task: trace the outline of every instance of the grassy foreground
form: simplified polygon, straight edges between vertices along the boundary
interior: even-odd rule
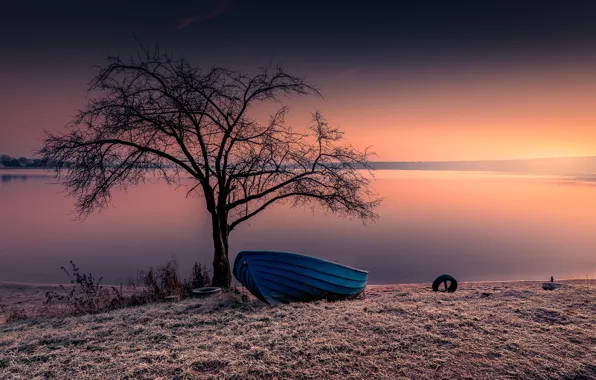
[[[596,379],[596,286],[572,280],[563,288],[545,292],[537,282],[463,283],[455,294],[432,293],[427,285],[371,286],[364,299],[330,303],[293,304],[270,307],[255,299],[243,304],[237,294],[228,293],[206,300],[191,299],[175,304],[157,304],[80,317],[56,318],[41,318],[0,325],[0,379],[60,378],[65,379],[248,379],[252,378],[421,379]]]

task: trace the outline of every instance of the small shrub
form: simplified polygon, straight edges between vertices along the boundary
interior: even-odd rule
[[[118,287],[112,287],[112,298],[110,302],[110,309],[116,309],[126,307],[139,306],[148,303],[156,301],[158,298],[145,290],[137,287],[135,283],[131,281],[127,290],[123,288],[122,284]]]
[[[161,291],[160,287],[159,282],[153,270],[154,269],[150,267],[146,275],[141,269],[138,276],[140,283],[145,286],[145,291],[151,294],[156,296],[156,297],[161,295]]]
[[[95,280],[92,274],[81,274],[79,268],[75,265],[73,261],[69,261],[72,267],[72,274],[62,266],[61,268],[71,280],[70,281],[71,286],[68,288],[63,285],[59,286],[63,290],[63,294],[55,292],[47,292],[45,304],[48,307],[61,305],[66,307],[69,315],[76,315],[93,314],[119,308],[144,304],[153,300],[151,297],[147,297],[146,291],[138,291],[134,283],[131,282],[131,289],[126,292],[121,283],[119,288],[114,286],[108,287],[100,285],[102,278]]]
[[[58,303],[62,303],[68,305],[72,310],[72,315],[80,315],[98,312],[108,309],[111,305],[113,297],[109,290],[100,285],[102,278],[95,280],[92,274],[81,274],[78,267],[71,260],[72,274],[64,267],[61,268],[71,280],[71,286],[68,290],[64,285],[59,285],[65,294],[61,294],[54,292],[46,292],[46,305],[52,305]]]
[[[20,320],[26,319],[30,317],[30,315],[24,307],[12,306],[8,308],[3,308],[6,317],[6,321],[7,323],[14,322]]]
[[[161,287],[161,290],[164,296],[178,295],[181,293],[183,286],[178,274],[178,265],[176,259],[172,258],[164,267],[159,268],[158,275]]]
[[[183,285],[183,295],[187,296],[191,294],[192,290],[195,289],[210,286],[211,284],[211,279],[209,273],[209,271],[206,266],[195,262],[190,275],[185,281]]]
[[[211,282],[209,271],[206,266],[199,263],[195,263],[189,276],[183,280],[179,273],[179,268],[176,258],[174,257],[163,266],[154,270],[151,266],[147,272],[139,271],[137,278],[137,283],[142,285],[149,296],[155,299],[162,299],[167,296],[175,295],[179,295],[183,297],[190,295],[193,289],[209,286]]]
[[[72,270],[61,267],[63,271],[70,279],[70,286],[60,285],[62,292],[47,292],[44,306],[36,308],[10,307],[0,304],[0,310],[5,314],[7,322],[20,320],[42,315],[52,315],[56,316],[93,314],[126,307],[137,306],[162,300],[167,296],[174,295],[189,296],[193,289],[209,286],[211,282],[209,271],[206,266],[195,263],[188,278],[181,280],[178,269],[177,258],[173,257],[164,265],[154,270],[151,266],[147,272],[139,270],[135,279],[130,279],[127,286],[107,286],[101,285],[102,278],[96,279],[90,274],[83,274],[73,261],[70,261]]]

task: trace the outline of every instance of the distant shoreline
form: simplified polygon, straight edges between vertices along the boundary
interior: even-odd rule
[[[369,161],[370,164],[379,166],[394,165],[420,165],[455,164],[459,165],[470,164],[478,165],[479,164],[513,164],[536,163],[546,163],[550,164],[557,163],[570,163],[574,164],[583,163],[587,163],[596,164],[596,156],[567,156],[563,157],[548,157],[526,158],[496,159],[451,160],[414,160],[392,161]],[[14,157],[8,157],[7,161],[0,161],[0,168],[46,168],[41,159],[33,158],[24,158],[18,159]]]
[[[575,176],[588,181],[596,181],[596,157],[579,157],[577,158],[535,159],[483,161],[439,161],[397,162],[370,162],[370,168],[375,171],[430,171],[453,172],[477,172],[526,175],[532,175]],[[0,166],[0,172],[40,170],[50,175],[58,169],[55,167],[32,166],[24,167],[14,167]],[[355,168],[365,170],[365,167]]]
[[[42,167],[0,167],[0,170],[43,170],[48,171],[55,170],[54,168],[50,168],[50,169]]]

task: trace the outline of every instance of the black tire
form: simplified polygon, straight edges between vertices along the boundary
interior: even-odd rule
[[[456,291],[458,284],[456,279],[452,276],[448,274],[443,274],[436,278],[433,283],[432,286],[433,291],[436,291],[452,293]],[[441,285],[445,285],[442,288]]]
[[[218,294],[221,292],[221,288],[217,287],[202,287],[204,288],[200,288],[192,290],[192,295],[195,297],[204,297],[216,294]]]

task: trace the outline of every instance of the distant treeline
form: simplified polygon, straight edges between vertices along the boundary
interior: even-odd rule
[[[545,174],[556,174],[575,175],[596,174],[596,157],[558,157],[556,158],[520,159],[510,160],[459,161],[423,162],[372,162],[371,165],[374,169],[381,170],[427,170],[450,171],[482,171],[501,172],[522,173]]]
[[[2,154],[0,157],[0,167],[13,168],[42,168],[46,167],[46,161],[39,159],[32,159],[24,157],[15,158],[8,155]]]
[[[449,161],[425,162],[421,161],[399,162],[370,162],[370,167],[379,170],[427,170],[450,171],[483,171],[529,173],[583,175],[587,174],[596,175],[596,157],[568,157],[566,158],[549,158],[505,160],[463,161]],[[2,154],[0,158],[0,168],[52,168],[54,165],[48,165],[44,160],[21,157],[17,158]],[[159,165],[143,164],[142,167],[149,169],[158,167]],[[67,163],[62,167],[71,168],[71,164]],[[170,166],[162,166],[162,168],[170,168]]]
[[[46,161],[46,160],[34,158],[20,157],[16,158],[5,154],[1,154],[0,157],[0,168],[45,168],[49,169],[57,167]],[[143,167],[151,169],[161,167],[157,165],[147,164],[137,165],[137,167],[143,166]],[[75,165],[68,162],[64,162],[61,167],[66,169],[71,168]],[[114,167],[117,165],[106,165],[106,167]],[[160,166],[164,168],[168,168],[168,166]]]

